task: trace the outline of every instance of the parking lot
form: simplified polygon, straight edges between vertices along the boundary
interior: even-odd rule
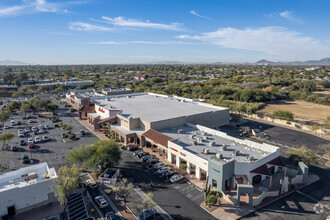
[[[2,173],[18,169],[22,167],[29,166],[29,164],[23,164],[23,155],[27,155],[32,163],[48,162],[49,167],[55,167],[57,170],[63,163],[66,152],[83,144],[90,145],[99,139],[91,132],[87,132],[87,129],[78,122],[72,118],[67,108],[60,108],[57,116],[60,120],[60,122],[53,122],[49,119],[53,115],[42,115],[38,118],[38,114],[31,114],[31,119],[22,119],[21,112],[14,113],[3,125],[9,125],[9,128],[2,130],[2,133],[8,131],[14,134],[14,138],[7,142],[9,148],[0,152],[0,173]],[[72,127],[71,133],[76,134],[76,139],[72,140],[65,138],[60,137],[62,133],[67,133],[67,131],[63,131],[60,127],[55,127],[55,124],[59,124],[61,122]],[[43,134],[35,134],[31,131],[25,132],[24,137],[18,137],[18,130],[28,128],[32,131],[32,127],[37,127],[42,125],[44,132]],[[26,143],[31,137],[34,142],[32,150],[28,148],[28,143],[22,146],[18,143],[22,138]],[[44,135],[50,140],[46,142],[35,143],[35,138],[38,137],[42,140]],[[16,122],[21,121],[22,125],[11,125],[11,119]],[[11,151],[10,148],[15,145],[17,146],[17,151]],[[84,130],[87,134],[83,137],[79,131]],[[45,128],[45,124],[49,126],[49,128]]]

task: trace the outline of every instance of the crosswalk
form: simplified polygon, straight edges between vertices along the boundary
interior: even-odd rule
[[[173,184],[171,186],[191,200],[197,203],[198,204],[202,203],[204,199],[204,195],[202,191],[202,190],[195,185],[188,182],[187,183],[183,183]]]

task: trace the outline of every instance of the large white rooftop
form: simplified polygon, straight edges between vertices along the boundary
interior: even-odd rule
[[[20,188],[33,184],[51,179],[58,177],[54,168],[49,168],[46,162],[42,163],[22,168],[21,169],[5,173],[1,175],[0,176],[0,192],[8,190],[15,188]],[[46,174],[48,174],[50,178],[46,179],[46,178]]]
[[[131,94],[101,97],[93,97],[93,101],[97,104],[108,110],[122,110],[121,115],[127,118],[140,118],[149,122],[160,121],[184,116],[188,116],[210,112],[226,110],[226,108],[212,106],[201,103],[197,100],[194,100],[171,96],[160,95],[151,93],[138,93],[134,94]]]
[[[221,161],[225,163],[231,160],[234,160],[244,162],[252,161],[260,159],[270,154],[270,152],[259,149],[254,147],[239,143],[227,138],[212,134],[208,132],[202,131],[195,127],[185,126],[178,127],[162,130],[160,132],[175,139],[171,141],[182,147],[186,150],[203,158],[207,160],[207,159],[215,157],[217,153],[222,154],[222,159],[218,161]],[[208,153],[205,153],[204,149],[207,149]],[[255,143],[256,145],[259,143]]]

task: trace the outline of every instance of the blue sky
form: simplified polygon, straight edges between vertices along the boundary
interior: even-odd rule
[[[330,57],[330,1],[324,0],[205,0],[75,0],[0,0],[0,60],[6,59],[23,61],[27,63],[50,64],[102,64],[125,63],[142,63],[170,61],[187,62],[254,62],[261,59],[280,61],[309,60]]]

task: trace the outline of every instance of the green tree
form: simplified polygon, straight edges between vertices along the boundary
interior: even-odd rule
[[[137,204],[134,205],[134,207],[135,211],[141,215],[142,215],[144,210],[148,209],[152,209],[155,208],[156,204],[153,200],[153,193],[149,192],[148,194],[147,192],[147,198],[143,199],[141,203]]]
[[[31,104],[27,101],[23,101],[21,104],[21,111],[25,113],[31,110]]]
[[[78,166],[74,165],[73,165],[69,167],[68,166],[64,166],[60,167],[57,173],[57,178],[54,180],[56,184],[55,190],[58,194],[58,200],[62,206],[63,204],[64,206],[64,211],[66,208],[68,199],[70,195],[74,190],[78,188],[80,180],[80,172]]]
[[[319,165],[320,163],[320,158],[315,151],[312,150],[307,147],[308,146],[303,145],[302,146],[294,148],[294,147],[289,148],[288,152],[289,156],[289,160],[293,161],[293,162],[297,163],[300,161],[305,163],[308,165],[312,164]]]
[[[9,103],[9,107],[12,111],[14,109],[18,109],[19,107],[19,103],[16,101],[12,101]]]
[[[118,190],[117,188],[117,193],[119,197],[119,198],[123,199],[125,207],[125,213],[126,211],[126,206],[127,200],[129,196],[133,190],[134,189],[134,185],[132,183],[128,183],[127,179],[125,178],[123,178],[121,182],[117,183]]]
[[[47,105],[46,108],[47,111],[51,111],[54,115],[55,112],[59,107],[57,104],[51,103]]]
[[[6,110],[0,110],[0,121],[3,123],[9,119],[10,117],[10,111]]]
[[[6,141],[10,141],[14,136],[15,135],[10,132],[5,132],[7,133],[3,133],[0,137],[0,141],[4,142],[3,143],[2,147],[2,151],[3,151],[5,147]]]
[[[13,81],[14,85],[16,85],[18,87],[22,86],[21,85],[21,80],[18,78],[17,78]]]
[[[112,139],[109,140],[100,140],[96,142],[91,146],[83,145],[76,149],[69,151],[65,159],[67,162],[76,164],[84,168],[88,168],[94,170],[101,168],[105,168],[112,167],[120,162],[121,154],[116,142]]]

